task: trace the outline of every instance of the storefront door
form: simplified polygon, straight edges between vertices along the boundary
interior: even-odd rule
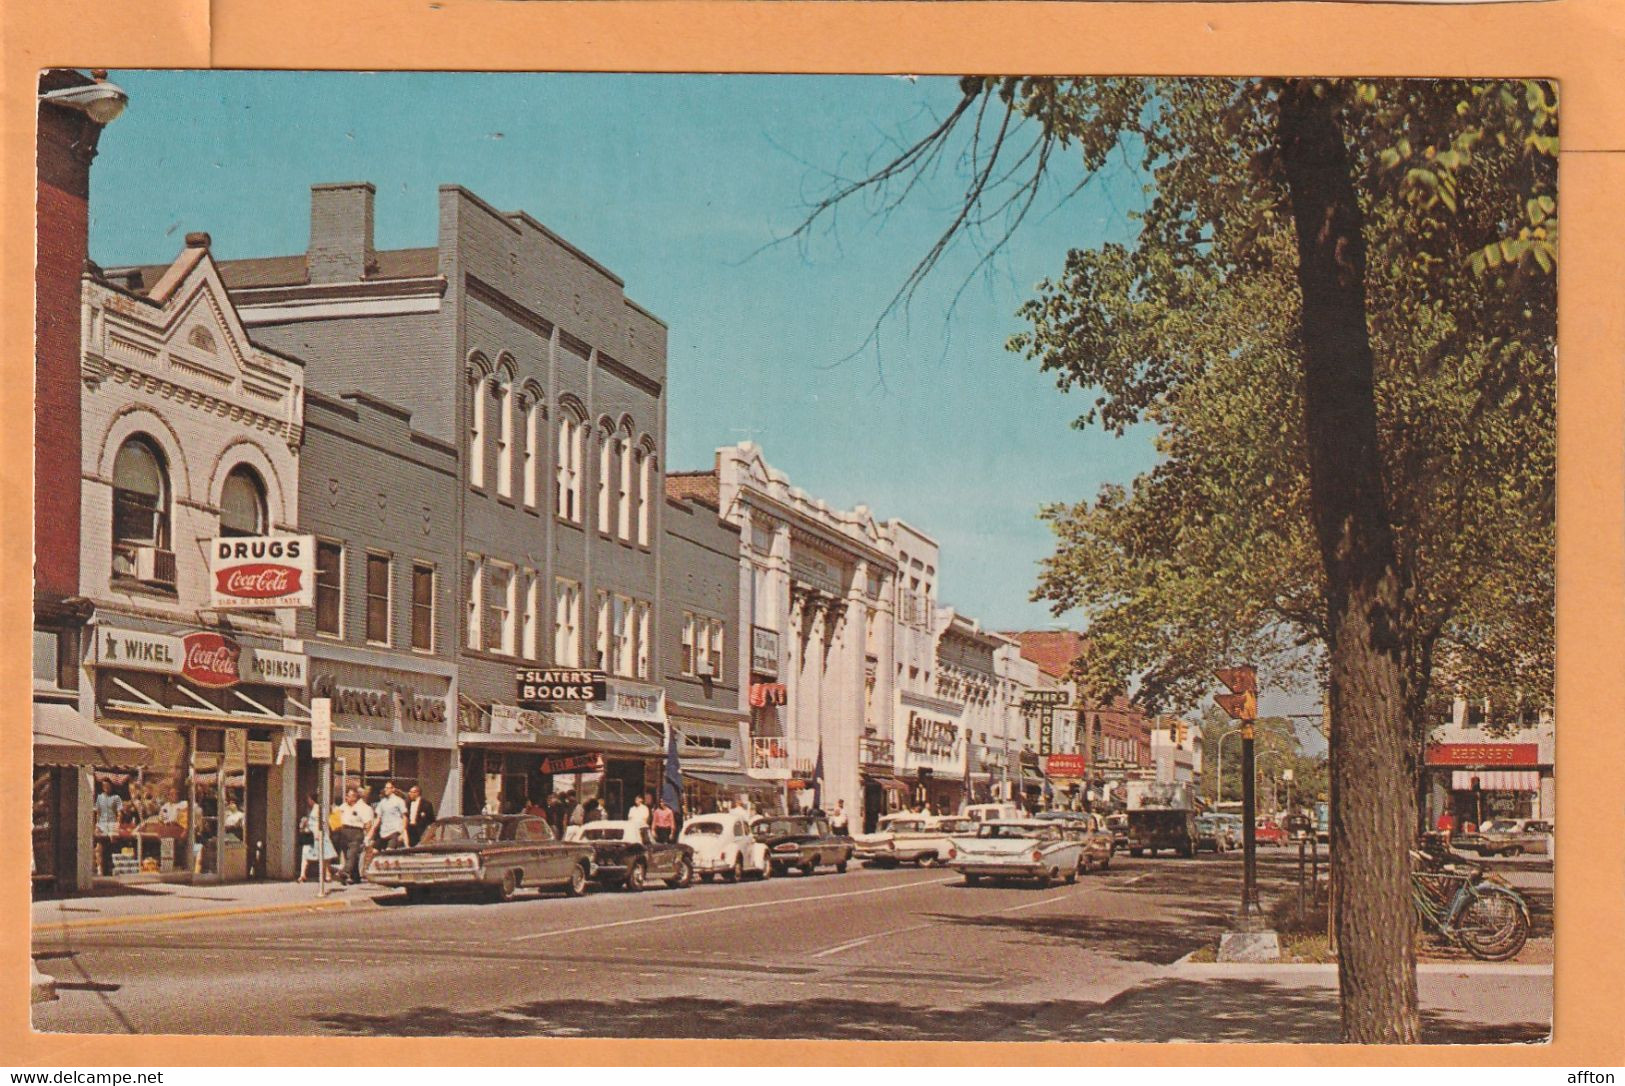
[[[266,859],[267,853],[269,769],[264,766],[253,766],[248,768],[247,783],[247,845],[248,879],[259,880],[266,878]]]

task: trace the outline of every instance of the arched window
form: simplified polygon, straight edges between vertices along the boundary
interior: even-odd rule
[[[585,419],[566,404],[560,411],[556,473],[556,514],[571,523],[581,523],[583,516],[581,493]]]
[[[493,380],[490,376],[484,376],[474,384],[470,405],[469,440],[469,478],[471,486],[480,487],[484,486],[484,476],[486,433],[486,404]]]
[[[541,422],[544,411],[540,398],[532,394],[527,401],[525,411],[525,447],[523,467],[524,504],[533,509],[538,505],[538,470],[541,457],[540,441],[542,436]]]
[[[638,452],[638,465],[637,543],[645,547],[650,546],[651,530],[651,519],[653,512],[651,493],[655,471],[654,456],[647,448],[640,448]]]
[[[617,510],[617,534],[623,540],[630,541],[632,537],[633,467],[634,467],[630,432],[624,432],[619,438],[616,446],[619,471],[619,480]]]
[[[268,523],[265,487],[257,472],[247,465],[237,465],[227,476],[222,493],[220,512],[220,535],[225,536],[259,536],[267,534]]]
[[[502,380],[496,384],[494,392],[500,414],[498,424],[497,449],[497,488],[499,496],[512,497],[513,437],[513,388],[510,380]]]
[[[614,457],[616,442],[614,432],[606,426],[600,435],[597,516],[597,529],[607,535],[612,533],[612,488],[614,476]]]
[[[114,463],[113,498],[114,512],[113,521],[114,543],[130,546],[144,545],[167,549],[170,541],[169,480],[163,457],[154,443],[143,435],[128,439],[119,450]]]

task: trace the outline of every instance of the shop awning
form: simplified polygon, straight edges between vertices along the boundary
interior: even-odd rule
[[[779,795],[782,790],[782,782],[758,779],[745,774],[708,770],[692,770],[685,767],[682,771],[684,776],[716,786],[730,792],[736,792]]]
[[[664,752],[664,727],[662,723],[635,718],[589,713],[587,717],[588,725],[587,739],[600,745],[614,744],[628,752]]]
[[[868,779],[886,789],[907,794],[911,791],[910,786],[905,782],[897,778],[888,776],[872,776]]]
[[[43,765],[78,766],[98,766],[110,768],[129,768],[145,766],[149,757],[146,747],[100,727],[82,715],[75,705],[36,701],[33,706],[33,763]]]
[[[1538,792],[1540,787],[1540,775],[1538,770],[1455,770],[1452,774],[1452,789],[1457,790],[1472,790],[1474,777],[1478,779],[1482,791]]]

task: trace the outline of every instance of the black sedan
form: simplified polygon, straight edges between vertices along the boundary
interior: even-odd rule
[[[814,873],[819,866],[833,866],[838,873],[845,873],[855,847],[851,837],[834,835],[827,819],[813,816],[776,816],[759,819],[752,827],[753,835],[767,847],[774,874],[783,874],[793,867],[806,875]]]
[[[558,889],[577,897],[585,890],[592,853],[584,844],[558,841],[544,818],[524,816],[467,816],[443,818],[429,825],[417,847],[379,853],[366,870],[366,880],[379,885],[404,888],[410,900],[421,900],[432,891],[476,890],[505,901],[521,887]]]
[[[674,889],[687,888],[693,881],[693,850],[686,844],[657,842],[647,826],[628,821],[597,821],[583,827],[580,840],[593,850],[592,878],[604,887],[618,887],[630,892],[642,891],[650,880],[661,880]]]

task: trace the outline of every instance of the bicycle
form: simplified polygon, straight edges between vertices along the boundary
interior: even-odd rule
[[[1515,956],[1525,945],[1530,929],[1529,910],[1525,899],[1507,883],[1480,867],[1457,857],[1413,849],[1412,898],[1420,923],[1448,941],[1455,942],[1477,958],[1488,961],[1505,961]]]

